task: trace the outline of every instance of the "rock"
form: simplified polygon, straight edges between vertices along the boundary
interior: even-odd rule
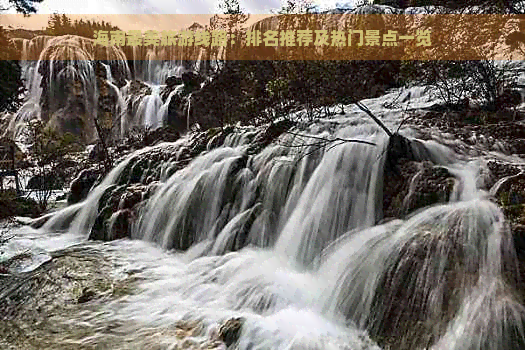
[[[429,227],[426,233],[421,226],[421,232],[404,243],[395,254],[395,258],[389,264],[380,280],[373,299],[371,321],[367,327],[370,331],[371,337],[377,339],[382,348],[395,349],[405,349],[426,348],[425,344],[433,344],[443,333],[461,306],[461,299],[457,291],[463,289],[462,284],[469,280],[471,287],[477,281],[478,275],[469,276],[464,265],[464,256],[466,247],[462,246],[462,239],[452,232],[443,232],[440,227],[435,229]],[[438,268],[436,260],[436,251],[443,256],[440,261],[446,265]],[[431,300],[435,300],[442,304],[440,308],[435,308]],[[430,282],[432,276],[440,279]],[[426,279],[432,286],[425,284]]]
[[[83,288],[83,289],[81,294],[77,300],[77,303],[84,303],[89,301],[93,299],[96,295],[96,293],[87,287]]]
[[[95,132],[94,125],[91,119],[86,116],[84,112],[84,107],[81,102],[77,103],[73,102],[54,112],[46,126],[60,134],[69,133],[76,136],[79,141],[83,143],[87,143],[94,140]]]
[[[72,182],[70,188],[69,194],[67,200],[70,205],[81,201],[87,197],[87,195],[99,177],[100,171],[93,169],[83,169],[78,175]]]
[[[0,341],[2,349],[35,349],[34,342],[39,342],[38,348],[63,348],[63,339],[55,340],[51,345],[49,335],[53,332],[63,334],[72,328],[61,322],[48,323],[49,319],[62,315],[67,315],[74,318],[79,317],[86,309],[80,302],[87,302],[97,295],[103,295],[109,298],[117,291],[124,291],[123,282],[115,280],[112,272],[113,264],[96,251],[79,248],[67,248],[69,249],[53,252],[51,260],[32,271],[21,274],[12,274],[0,277]],[[82,325],[76,324],[75,328],[92,334],[96,330],[86,324]],[[28,338],[26,331],[29,324],[34,331]]]
[[[242,328],[244,322],[244,318],[232,318],[228,320],[220,326],[219,331],[219,339],[223,341],[226,345],[228,347],[237,342],[241,334]]]
[[[249,147],[249,153],[257,153],[272,142],[277,138],[283,133],[287,131],[297,124],[296,122],[289,120],[285,119],[271,124],[261,133],[259,133],[251,143]]]
[[[165,83],[167,86],[167,87],[171,87],[169,88],[179,85],[181,85],[183,82],[182,78],[174,76],[169,76],[171,77],[166,78]]]
[[[130,237],[132,224],[137,217],[137,212],[142,202],[151,196],[153,192],[152,188],[156,189],[156,184],[151,186],[138,184],[125,184],[115,185],[108,187],[102,196],[99,202],[99,210],[93,226],[89,235],[89,239],[109,241],[126,237]]]
[[[397,173],[390,171],[386,171],[384,179],[383,196],[383,212],[385,218],[392,217],[396,217],[401,218],[414,211],[421,208],[439,203],[443,203],[448,201],[455,185],[455,179],[453,175],[449,173],[447,169],[439,166],[434,166],[430,161],[420,162],[411,161],[404,159],[396,164]]]
[[[395,133],[390,137],[387,149],[387,155],[385,165],[385,170],[388,172],[398,172],[397,165],[401,159],[416,161],[431,160],[430,154],[419,140],[411,140],[399,134]]]
[[[195,73],[191,72],[186,72],[182,74],[182,79],[181,79],[186,88],[198,88],[202,82],[203,80],[200,76]]]
[[[134,218],[134,214],[132,210],[128,209],[124,209],[116,212],[110,217],[107,232],[105,235],[104,240],[114,240],[123,238],[130,237],[130,231],[132,222]]]
[[[164,127],[162,127],[148,132],[147,131],[143,141],[144,142],[144,146],[148,146],[153,145],[159,142],[173,142],[177,141],[180,137],[180,132],[176,129],[169,125]]]
[[[146,84],[138,80],[135,80],[130,82],[130,95],[151,95],[152,91],[150,87]]]

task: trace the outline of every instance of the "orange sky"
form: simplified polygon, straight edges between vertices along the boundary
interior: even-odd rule
[[[103,20],[117,26],[123,30],[178,30],[186,28],[195,22],[204,25],[208,25],[212,14],[171,14],[167,15],[153,14],[130,14],[126,15],[122,14],[105,15],[101,14],[87,15],[76,15],[72,14],[67,16],[73,20],[77,19],[90,20],[96,19],[98,21]],[[6,27],[21,28],[33,30],[44,29],[47,25],[49,14],[39,14],[26,17],[22,15],[12,14],[2,14],[0,17],[0,25]],[[250,15],[247,25],[254,23],[259,20],[270,15]]]

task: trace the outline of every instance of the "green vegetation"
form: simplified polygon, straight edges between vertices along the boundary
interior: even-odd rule
[[[72,134],[68,133],[60,135],[52,129],[45,127],[41,120],[33,120],[28,125],[28,139],[31,145],[30,150],[30,154],[35,165],[34,170],[33,177],[36,178],[35,191],[37,201],[42,211],[46,210],[54,186],[51,186],[57,182],[61,172],[60,165],[67,159],[68,155],[74,152],[81,151],[81,147]]]
[[[47,28],[45,30],[46,34],[55,36],[66,35],[75,35],[92,38],[95,30],[105,30],[109,31],[114,30],[119,30],[119,28],[104,21],[98,22],[89,20],[85,21],[83,19],[71,21],[71,19],[64,14],[54,14],[49,17]]]
[[[12,111],[16,110],[21,104],[21,95],[23,91],[23,83],[21,77],[21,68],[17,60],[15,60],[17,56],[16,50],[14,46],[7,36],[7,32],[0,26],[0,80],[3,84],[0,84],[0,112],[5,110]]]

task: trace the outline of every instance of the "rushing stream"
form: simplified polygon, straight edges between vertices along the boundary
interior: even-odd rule
[[[244,319],[237,348],[244,350],[339,349],[380,349],[378,344],[395,344],[392,348],[445,350],[512,349],[525,348],[525,310],[504,272],[516,259],[509,227],[501,210],[491,199],[491,192],[482,189],[486,157],[503,157],[497,150],[471,149],[449,135],[433,132],[431,140],[418,140],[413,152],[454,174],[455,182],[448,203],[422,208],[405,219],[383,220],[383,184],[388,137],[357,107],[345,106],[346,114],[299,125],[257,152],[248,152],[259,130],[240,127],[223,140],[211,139],[206,150],[179,169],[195,136],[190,132],[175,142],[144,148],[125,157],[83,201],[56,212],[39,230],[24,227],[8,230],[13,237],[2,249],[3,259],[23,254],[32,256],[16,265],[17,280],[0,288],[0,301],[13,294],[24,300],[23,313],[3,316],[4,327],[0,329],[0,349],[226,349],[224,343],[214,343],[221,324],[235,316]],[[55,120],[58,112],[72,106],[52,106],[55,90],[60,92],[68,81],[77,79],[87,115],[97,108],[97,77],[90,61],[94,52],[92,40],[68,35],[60,38],[42,37],[19,41],[25,56],[34,58],[36,51],[41,59],[24,63],[24,72],[30,93],[25,104],[13,118],[10,128],[16,137],[28,120],[41,117],[45,106],[46,122]],[[183,89],[181,84],[163,102],[161,93],[166,77],[183,72],[182,64],[155,63],[156,52],[133,52],[133,73],[122,50],[107,47],[104,79],[115,97],[117,121],[121,136],[134,125],[156,128],[164,124],[171,99]],[[169,160],[149,163],[145,172],[159,179],[134,219],[130,238],[106,242],[89,240],[107,190],[127,183],[131,166],[138,159],[147,161],[154,152],[169,154]],[[396,99],[417,110],[434,104],[421,86],[363,102],[394,131],[405,117],[406,105],[388,109],[384,105]],[[131,79],[144,79],[148,95],[132,95]],[[46,289],[26,291],[30,278],[49,279]],[[190,129],[191,92],[184,115],[186,129]],[[400,133],[414,140],[418,131],[405,126]],[[317,147],[316,139],[335,138],[327,147]],[[39,319],[38,314],[50,308],[52,316]],[[117,75],[125,80],[120,89],[115,82]],[[510,160],[523,167],[521,158]]]
[[[412,346],[397,342],[402,348],[461,349],[509,349],[523,346],[523,306],[517,302],[503,275],[504,255],[513,256],[512,241],[502,212],[479,187],[482,159],[471,159],[433,141],[422,142],[434,161],[449,168],[458,178],[449,203],[422,209],[405,220],[382,221],[381,189],[387,136],[357,110],[350,110],[338,119],[338,126],[329,132],[323,121],[302,132],[316,135],[373,142],[376,146],[346,142],[324,151],[305,144],[307,139],[285,135],[255,155],[247,155],[251,130],[231,134],[220,147],[204,152],[185,167],[169,176],[169,162],[160,165],[164,175],[133,226],[132,238],[105,243],[86,240],[97,215],[99,201],[106,189],[119,181],[129,161],[156,148],[170,151],[175,163],[191,137],[141,150],[122,160],[84,202],[61,210],[39,230],[19,228],[10,246],[38,248],[41,263],[49,253],[67,250],[95,259],[98,272],[112,287],[102,288],[104,296],[54,316],[31,335],[46,342],[49,348],[72,348],[153,349],[195,348],[214,335],[220,323],[232,317],[245,318],[238,349],[380,349],[368,336],[381,337],[380,331],[400,327],[414,331],[406,337]],[[384,110],[383,116],[390,126],[398,124],[402,113]],[[181,339],[181,329],[174,326],[182,321],[199,323]],[[364,101],[377,112],[385,99]]]

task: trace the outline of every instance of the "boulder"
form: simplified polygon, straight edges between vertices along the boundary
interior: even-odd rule
[[[187,88],[199,88],[203,80],[198,74],[191,72],[186,72],[182,74],[182,78],[181,79],[186,89]]]
[[[227,347],[228,347],[236,343],[240,337],[244,321],[244,318],[231,318],[221,325],[219,329],[219,339],[223,341]]]
[[[396,166],[397,172],[386,171],[384,179],[383,196],[383,213],[385,218],[394,217],[401,218],[414,211],[421,208],[439,203],[443,203],[448,201],[455,185],[455,178],[448,170],[442,167],[433,165],[430,161],[418,162],[402,159]]]
[[[175,76],[171,76],[167,78],[166,78],[165,82],[166,86],[171,88],[182,84],[183,82],[182,78],[180,77]]]
[[[99,177],[100,175],[100,171],[93,169],[83,169],[78,175],[72,182],[70,188],[69,194],[67,200],[69,205],[79,202],[86,198],[89,192]]]

